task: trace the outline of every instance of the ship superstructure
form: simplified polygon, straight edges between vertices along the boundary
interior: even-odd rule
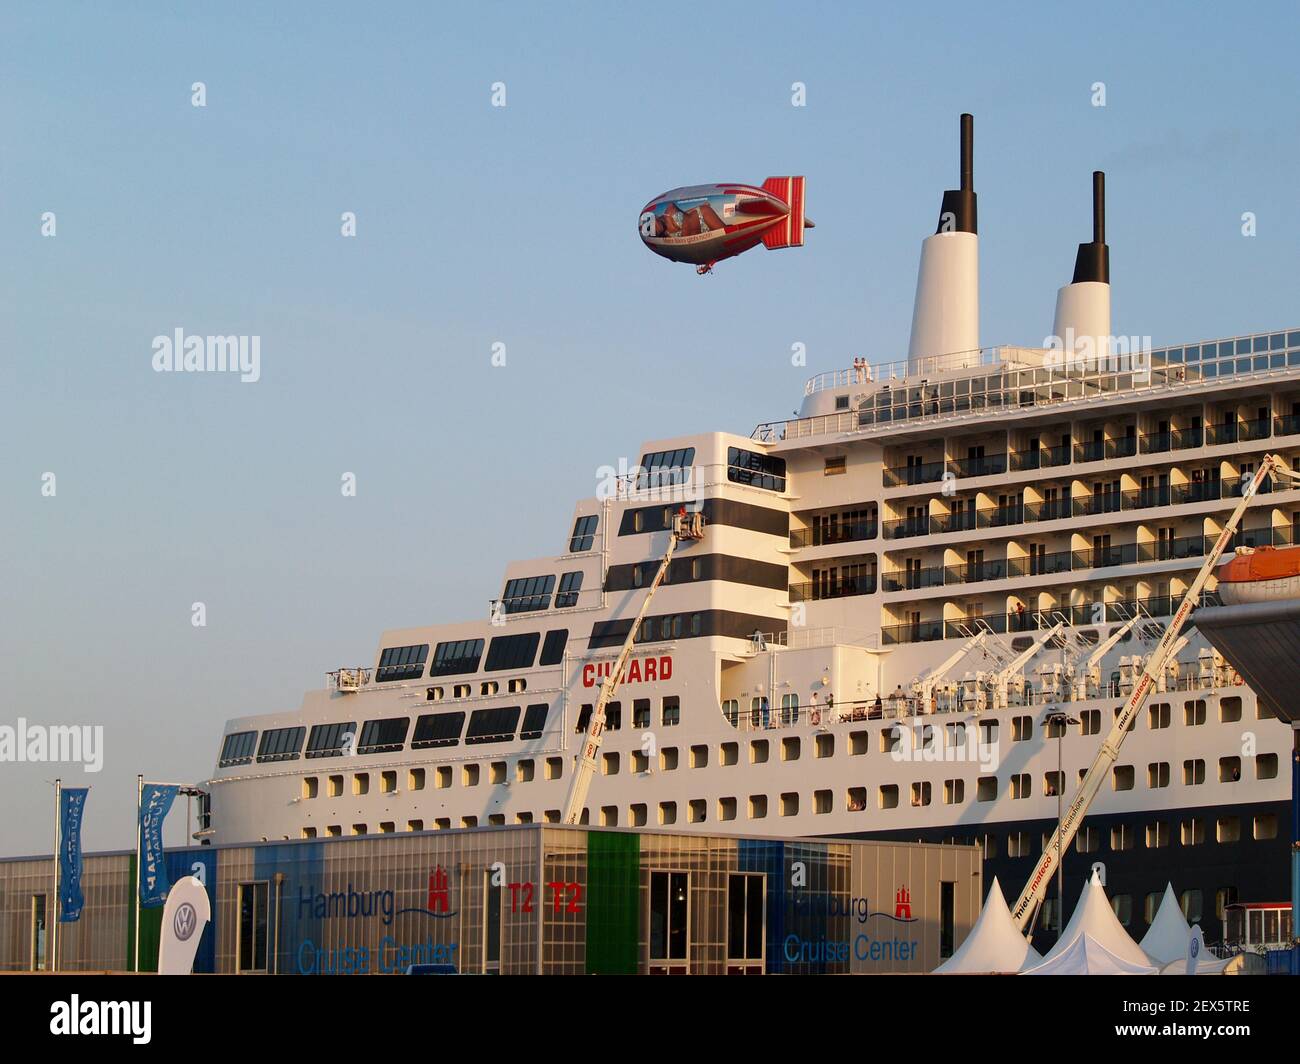
[[[642,624],[607,721],[582,823],[782,835],[981,841],[990,873],[1018,889],[1149,653],[1262,455],[1273,452],[1300,469],[1300,329],[1148,349],[1111,335],[1103,178],[1094,175],[1094,239],[1080,246],[1073,278],[1058,294],[1051,344],[1039,347],[980,347],[972,124],[963,116],[961,189],[945,194],[936,231],[924,242],[908,358],[823,373],[808,381],[799,417],[760,425],[749,435],[715,432],[645,442],[638,467],[576,506],[555,555],[511,563],[481,619],[385,632],[369,666],[338,669],[294,711],[236,718],[225,726],[204,834],[220,843],[560,821],[593,705],[647,593],[681,509],[703,513],[703,537],[680,544]],[[1194,632],[1146,706],[1064,862],[1070,876],[1101,861],[1120,916],[1140,930],[1173,879],[1191,920],[1215,930],[1223,905],[1286,896],[1289,733]],[[1300,529],[1300,492],[1278,482],[1250,502],[1239,544],[1291,545]]]

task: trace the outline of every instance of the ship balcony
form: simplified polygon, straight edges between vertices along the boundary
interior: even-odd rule
[[[874,519],[868,519],[828,523],[816,521],[809,528],[793,529],[790,533],[790,548],[795,549],[824,546],[875,539],[879,532],[879,521]]]
[[[805,581],[791,584],[789,588],[789,598],[791,603],[825,600],[871,594],[877,591],[877,580],[874,572],[858,575],[846,575],[836,579],[821,579]]]
[[[998,453],[950,460],[948,464],[949,471],[959,477],[980,477],[1006,474],[1008,466],[1008,454]]]
[[[887,488],[909,485],[916,485],[939,482],[943,479],[947,464],[942,461],[911,463],[904,466],[885,467],[882,472],[883,485]]]
[[[921,589],[945,586],[945,572],[944,567],[937,565],[890,570],[886,570],[882,575],[882,589],[886,592]]]
[[[953,565],[887,570],[882,576],[882,589],[886,592],[916,590],[1067,573],[1082,573],[1088,570],[1194,559],[1206,556],[1218,536],[1206,534],[1084,549],[1036,553],[1009,559],[992,559]],[[1296,542],[1296,528],[1288,523],[1237,531],[1229,545],[1229,550],[1237,546],[1290,546]]]
[[[1206,445],[1213,446],[1238,443],[1239,423],[1234,420],[1220,424],[1211,424],[1206,427]]]
[[[1136,436],[1124,436],[1110,439],[1084,441],[1076,444],[1074,450],[1074,461],[1080,464],[1101,461],[1105,461],[1136,456],[1138,452],[1138,440]]]
[[[930,518],[923,514],[918,514],[895,519],[886,520],[881,523],[881,530],[885,539],[898,539],[926,535],[930,533]]]
[[[978,509],[962,508],[947,514],[915,514],[883,521],[880,526],[884,539],[891,540],[999,528],[1079,517],[1092,517],[1168,506],[1236,499],[1241,493],[1243,477],[1235,476],[1175,484],[1159,484],[1125,491],[1111,490]],[[1258,494],[1268,494],[1275,490],[1290,490],[1288,486],[1277,488],[1271,477],[1266,477]]]
[[[1026,449],[1012,452],[1010,456],[1010,469],[1015,472],[1058,467],[1071,464],[1072,446],[1068,442],[1057,445]]]
[[[1127,621],[1139,609],[1152,618],[1169,617],[1182,601],[1182,596],[1163,595],[1057,607],[1049,610],[987,614],[955,620],[937,620],[906,622],[881,628],[881,646],[949,639],[968,638],[974,632],[985,628],[995,634],[1010,634],[1040,630],[1061,621],[1072,627],[1088,626],[1092,624]],[[1217,592],[1201,592],[1199,606],[1221,605]]]
[[[1162,453],[1199,447],[1204,444],[1204,430],[1198,426],[1189,428],[1164,430],[1145,434],[1139,437],[1140,449],[1142,454]]]
[[[1005,579],[1012,575],[1010,562],[1004,559],[975,560],[964,564],[949,565],[944,567],[944,584],[966,584]]]
[[[930,533],[935,534],[1001,527],[1018,524],[1023,521],[1023,506],[1018,502],[1012,505],[980,508],[976,509],[968,508],[955,509],[952,513],[933,515],[930,519]]]

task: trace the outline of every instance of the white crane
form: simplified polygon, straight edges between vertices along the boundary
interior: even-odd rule
[[[934,708],[932,704],[938,683],[964,658],[983,644],[989,633],[987,629],[982,629],[969,639],[954,653],[912,683],[912,691],[917,704],[919,713],[929,713]]]
[[[578,825],[597,764],[597,756],[603,740],[606,707],[613,698],[633,650],[635,640],[651,601],[664,578],[679,541],[703,539],[704,521],[702,513],[686,511],[684,506],[673,518],[668,545],[659,567],[610,672],[602,682],[599,696],[591,714],[581,752],[577,759],[565,809],[563,823]]]
[[[1050,628],[1042,629],[1025,650],[1017,654],[996,671],[989,673],[984,672],[968,673],[963,679],[959,696],[963,710],[982,712],[988,709],[1004,708],[1009,704],[1008,690],[1016,673],[1020,672],[1046,642],[1058,634],[1065,627],[1064,622],[1058,622]]]
[[[1106,653],[1119,643],[1141,618],[1143,613],[1139,610],[1126,622],[1112,632],[1110,636],[1094,649],[1074,679],[1074,699],[1083,700],[1094,696],[1093,691],[1099,695],[1101,686],[1100,663]]]
[[[1242,495],[1152,653],[1146,658],[1141,672],[1121,711],[1116,716],[1112,728],[1052,835],[1012,911],[1012,915],[1022,932],[1028,927],[1043,899],[1047,886],[1057,866],[1058,855],[1071,843],[1091,803],[1104,783],[1132,722],[1166,669],[1170,659],[1183,644],[1180,634],[1221,556],[1237,529],[1249,503],[1269,475],[1300,480],[1300,475],[1291,471],[1280,457],[1269,453],[1261,460],[1260,467],[1243,489]]]
[[[1059,621],[1050,628],[1042,630],[1033,640],[1028,647],[992,676],[990,685],[996,710],[1006,708],[1009,703],[1009,690],[1012,685],[1023,686],[1023,668],[1038,652],[1042,646],[1061,632],[1065,626],[1064,621]]]

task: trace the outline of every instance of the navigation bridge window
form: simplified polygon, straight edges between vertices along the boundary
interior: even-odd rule
[[[555,605],[557,609],[577,606],[578,596],[583,580],[583,571],[578,571],[562,573],[559,590],[555,597]]]
[[[342,756],[356,732],[356,725],[352,722],[313,725],[307,745],[306,755],[308,759],[321,757]]]
[[[732,447],[728,449],[728,479],[733,482],[757,487],[776,492],[784,492],[786,481],[786,463],[784,459],[738,448]]]
[[[648,453],[642,456],[636,483],[637,490],[689,483],[696,450],[691,447],[665,451]]]
[[[219,760],[219,767],[224,767],[249,763],[252,761],[257,737],[257,731],[247,731],[227,735],[224,740]]]
[[[506,583],[501,602],[505,613],[510,614],[543,610],[548,609],[555,584],[554,573],[544,576],[511,579]]]
[[[375,678],[376,682],[384,682],[420,678],[423,674],[429,648],[428,644],[387,648],[383,650]]]
[[[262,734],[256,759],[259,763],[299,759],[306,733],[306,728],[300,726],[268,730]]]
[[[595,533],[597,529],[599,519],[597,515],[588,515],[577,518],[569,544],[569,553],[583,553],[593,549]]]
[[[442,642],[437,644],[430,670],[430,678],[444,676],[477,672],[484,648],[484,640],[480,638]]]
[[[366,754],[398,751],[403,748],[409,726],[409,717],[369,720],[363,724],[360,741],[357,750],[357,754]]]

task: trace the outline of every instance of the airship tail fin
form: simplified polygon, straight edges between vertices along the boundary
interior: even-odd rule
[[[763,235],[763,243],[768,249],[803,246],[804,240],[804,230],[806,226],[804,199],[805,178],[801,176],[768,177],[762,184],[763,190],[782,200],[789,208],[789,213],[766,230]]]

